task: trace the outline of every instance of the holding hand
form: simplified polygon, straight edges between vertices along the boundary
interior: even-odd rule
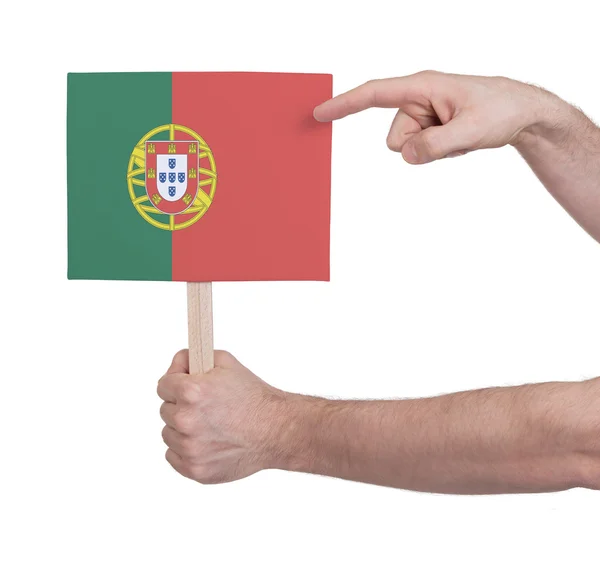
[[[218,483],[243,478],[269,466],[269,444],[272,434],[277,427],[285,404],[285,394],[263,382],[228,353],[223,351],[215,351],[215,369],[206,375],[189,375],[189,364],[188,351],[184,350],[176,354],[167,373],[158,383],[158,394],[164,401],[159,412],[166,425],[163,431],[163,438],[168,447],[166,458],[179,473],[202,483]]]

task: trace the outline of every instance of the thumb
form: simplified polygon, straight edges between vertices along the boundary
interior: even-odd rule
[[[458,117],[444,125],[430,127],[414,135],[407,141],[402,150],[402,154],[406,162],[413,164],[425,164],[448,156],[466,152],[474,148],[475,136],[471,127],[468,123]]]

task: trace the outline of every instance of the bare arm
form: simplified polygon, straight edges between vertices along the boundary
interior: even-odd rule
[[[471,494],[556,491],[573,487],[600,488],[600,379],[577,383],[552,383],[510,388],[485,389],[425,399],[378,401],[336,401],[285,393],[263,382],[227,353],[216,352],[216,370],[207,376],[189,376],[186,351],[177,354],[168,373],[159,382],[159,394],[165,401],[160,412],[166,424],[163,436],[168,446],[167,459],[183,475],[204,483],[216,483],[242,478],[260,470],[272,468],[313,473],[388,486],[431,492]]]
[[[371,107],[390,107],[399,109],[393,123],[387,140],[389,148],[402,153],[406,161],[413,164],[421,164],[475,150],[510,145],[515,146],[548,190],[556,199],[588,233],[600,242],[600,130],[581,112],[554,95],[540,88],[501,77],[462,76],[428,71],[405,77],[371,81],[324,103],[315,109],[315,118],[324,121],[336,120]]]
[[[406,489],[441,493],[476,494],[556,491],[576,487],[600,488],[600,380],[581,383],[552,383],[519,387],[485,389],[430,398],[399,401],[341,402],[298,398],[296,419],[282,439],[291,455],[282,465],[287,468]]]

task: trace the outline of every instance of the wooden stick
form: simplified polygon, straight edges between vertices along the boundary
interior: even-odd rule
[[[188,329],[190,374],[203,374],[214,368],[213,330],[212,315],[212,283],[208,282],[195,283],[189,282],[187,286],[188,302]]]

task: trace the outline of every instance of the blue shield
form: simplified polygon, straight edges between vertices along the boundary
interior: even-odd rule
[[[175,182],[176,174],[175,172],[169,172],[169,181],[170,183],[174,183]]]
[[[178,174],[178,180],[181,184],[182,183],[184,182],[186,177],[186,173],[185,172],[181,172],[179,173]]]
[[[174,186],[169,186],[168,191],[169,191],[169,195],[170,197],[174,197],[176,193],[176,187]]]
[[[162,183],[166,182],[166,173],[159,173],[159,181]]]
[[[176,159],[174,158],[169,158],[169,160],[168,164],[170,169],[174,169],[176,165]]]

